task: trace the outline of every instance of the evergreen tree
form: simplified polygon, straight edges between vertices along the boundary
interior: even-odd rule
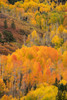
[[[7,29],[8,28],[7,21],[5,18],[4,24],[4,28]]]
[[[55,84],[53,85],[58,86],[58,82],[57,77],[55,80]]]
[[[62,100],[62,92],[58,90],[58,93],[56,97],[56,100]]]
[[[20,0],[8,0],[9,2],[9,3],[13,4],[18,1],[22,1]],[[23,0],[22,0],[23,2],[25,1]]]
[[[11,26],[11,28],[15,29],[16,27],[14,21],[12,21]]]
[[[15,40],[13,36],[12,32],[5,30],[3,31],[4,39],[6,42],[15,42]]]

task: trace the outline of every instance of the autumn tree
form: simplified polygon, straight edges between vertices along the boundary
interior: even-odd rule
[[[2,79],[0,79],[0,97],[4,94],[5,90],[5,85]]]
[[[59,48],[61,45],[62,47],[63,42],[63,39],[58,37],[59,36],[55,35],[52,40],[52,43],[56,46],[54,47]]]

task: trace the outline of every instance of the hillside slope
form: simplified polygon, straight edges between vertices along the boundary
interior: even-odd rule
[[[3,31],[5,30],[10,31],[13,35],[14,39],[15,37],[16,42],[9,42],[11,43],[6,42],[2,43],[0,41],[0,54],[3,54],[8,55],[10,52],[10,54],[16,50],[16,49],[21,48],[21,47],[24,43],[24,42],[26,39],[28,35],[29,34],[35,29],[40,36],[43,35],[44,31],[39,28],[32,25],[32,27],[30,24],[23,21],[21,23],[21,21],[9,16],[2,13],[0,13],[0,32],[2,35],[2,40],[3,38]],[[11,24],[13,20],[14,20],[16,27],[16,29],[12,29],[11,26]],[[4,28],[4,24],[5,18],[7,20],[8,28],[6,29]],[[67,26],[67,24],[65,24],[67,17],[67,16],[65,16],[64,25],[65,26]]]
[[[31,33],[31,31],[29,27],[27,25],[23,24],[16,20],[11,17],[8,16],[4,14],[0,13],[0,33],[2,36],[2,40],[4,36],[3,35],[3,31],[6,30],[12,33],[14,38],[15,38],[16,42],[12,42],[8,43],[7,41],[3,43],[1,41],[0,44],[0,54],[5,54],[6,55],[13,52],[19,47],[19,49],[22,45],[24,41],[24,33],[25,35]],[[12,29],[11,27],[11,23],[13,19],[14,20],[16,27],[16,29]],[[5,18],[7,20],[8,28],[6,29],[4,28],[4,24]],[[25,38],[26,38],[26,37],[25,36]]]

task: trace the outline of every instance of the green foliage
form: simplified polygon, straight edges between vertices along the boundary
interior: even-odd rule
[[[56,77],[55,82],[55,84],[53,85],[58,86],[58,79]]]
[[[20,35],[26,35],[25,31],[22,29],[20,29],[19,32]]]
[[[63,5],[62,4],[58,5],[54,2],[51,3],[49,0],[21,0],[23,1],[17,0],[8,0],[11,4],[7,3],[4,3],[4,0],[3,1],[1,5],[2,5],[0,11],[2,8],[2,10],[6,15],[6,11],[8,15],[14,17],[14,20],[16,17],[17,21],[19,18],[19,22],[22,20],[21,24],[29,26],[30,29],[32,33],[29,35],[27,34],[29,33],[22,29],[19,30],[20,35],[28,36],[27,40],[25,45],[30,46],[33,46],[33,47],[34,48],[30,47],[31,48],[23,47],[20,51],[19,49],[14,53],[13,54],[15,55],[8,56],[6,61],[6,65],[4,62],[5,61],[3,58],[4,71],[2,71],[4,79],[6,76],[6,78],[9,77],[9,83],[6,79],[6,86],[8,89],[9,93],[14,93],[13,96],[14,96],[16,92],[19,92],[18,95],[22,94],[25,95],[25,99],[24,100],[65,100],[67,99],[66,95],[67,91],[67,87],[66,83],[65,86],[63,83],[59,84],[60,76],[61,73],[65,80],[66,78],[67,73],[63,71],[66,71],[67,63],[67,52],[64,52],[67,49],[66,42],[63,46],[64,41],[66,41],[66,37],[67,31],[63,24],[65,13],[66,12],[64,12],[67,6],[67,4]],[[4,40],[7,42],[14,42],[15,40],[11,32],[4,30],[3,32]],[[45,45],[50,46],[54,45],[55,48],[62,48],[63,50],[64,54],[63,55],[58,53],[56,49],[56,51],[50,47],[49,48],[41,46],[41,47],[34,46],[33,45]],[[11,26],[12,29],[16,29],[16,26],[14,21],[12,21]],[[54,83],[55,80],[55,84],[53,85],[49,85],[45,86],[44,87],[43,82],[46,82],[52,84]],[[4,22],[4,28],[6,29],[8,28],[7,21],[6,19]],[[41,87],[37,87],[37,84],[39,84],[42,83]],[[1,34],[0,33],[0,42],[2,38]],[[6,100],[9,98],[5,96],[4,95],[4,100],[6,97]],[[26,38],[27,37],[24,37],[24,43]],[[15,2],[15,5],[10,5],[13,4],[14,4]],[[56,0],[54,1],[58,2]],[[34,28],[32,29],[31,27],[32,27]],[[58,78],[58,79],[56,78],[57,76]],[[19,27],[21,26],[20,24]],[[22,75],[19,74],[21,73]],[[30,25],[34,25],[32,26]],[[10,65],[10,69],[9,67]],[[60,68],[60,72],[59,70]],[[22,100],[24,99],[20,99]],[[20,2],[17,2],[18,1]],[[25,28],[26,30],[26,27]],[[36,31],[33,31],[34,30]],[[60,59],[61,58],[63,59]],[[64,82],[65,84],[65,81]],[[21,92],[23,93],[20,93]]]
[[[6,19],[4,22],[4,28],[7,29],[8,28],[7,21]]]
[[[50,18],[51,22],[52,23],[57,23],[58,21],[59,24],[63,24],[64,17],[64,13],[61,12],[59,13],[55,11],[51,12]]]
[[[58,92],[56,98],[56,100],[67,100],[67,95],[66,97],[67,91],[67,81],[63,80],[62,80],[59,82],[57,82],[57,77],[54,85],[56,85],[58,88]]]
[[[9,3],[13,4],[18,1],[22,1],[20,0],[8,0],[9,2]],[[24,1],[25,0],[23,0],[23,1]]]
[[[29,54],[28,57],[28,59],[32,60],[33,59],[33,55]]]
[[[16,22],[12,21],[11,26],[11,28],[16,29],[15,23]]]
[[[6,42],[14,42],[15,40],[11,32],[6,30],[3,31],[4,39]]]
[[[67,100],[67,98],[66,93],[67,95],[66,91],[63,91],[63,92],[60,90],[58,90],[58,93],[56,97],[56,100]]]
[[[2,34],[0,32],[0,42],[3,43],[4,43],[4,40],[2,38]]]

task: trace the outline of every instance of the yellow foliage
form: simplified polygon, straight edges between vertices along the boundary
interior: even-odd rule
[[[55,5],[55,4],[54,0],[51,4],[51,8],[53,9]]]
[[[65,6],[60,3],[61,4],[56,7],[56,11],[61,12],[59,11],[64,11],[65,10]]]
[[[9,1],[7,0],[1,0],[1,1],[6,3],[7,2]]]
[[[32,17],[30,23],[34,25],[36,25],[36,20],[33,18]]]
[[[57,87],[53,86],[45,86],[45,88],[43,84],[42,83],[41,87],[36,89],[37,90],[32,90],[28,93],[26,97],[23,98],[26,100],[30,100],[28,99],[37,100],[47,100],[45,99],[52,100],[56,100],[56,96],[58,91]]]
[[[2,79],[0,79],[0,93],[4,92],[5,90],[5,85]]]
[[[63,25],[60,25],[58,28],[58,29],[60,33],[63,32],[64,28]]]
[[[5,95],[0,99],[3,100],[18,100],[16,98],[12,98],[11,94],[10,96]]]
[[[55,43],[60,44],[60,38],[56,35],[55,35],[52,40],[52,43],[57,44]]]
[[[67,81],[66,80],[62,80],[58,83],[61,84],[66,85],[67,83]]]
[[[38,3],[39,3],[39,0],[26,0],[23,2],[33,2],[31,1]]]
[[[63,33],[67,34],[67,29],[65,29],[64,28]]]
[[[32,38],[35,39],[37,38],[37,34],[35,30],[31,33]]]
[[[51,31],[50,38],[52,39],[54,37],[55,33],[54,31]]]

